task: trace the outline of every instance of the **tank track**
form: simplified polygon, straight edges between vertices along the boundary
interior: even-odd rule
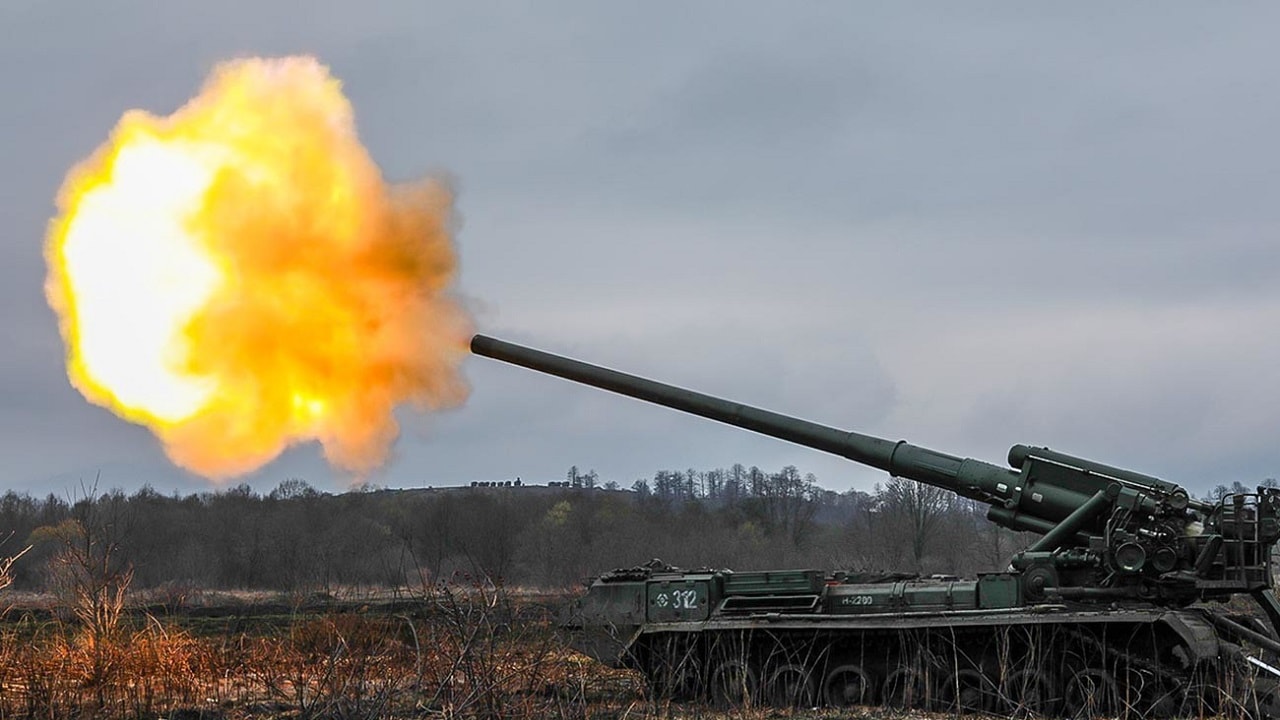
[[[1195,653],[1166,628],[1145,624],[1110,624],[1091,627],[1062,623],[1009,627],[846,630],[721,630],[698,633],[658,632],[641,636],[630,652],[631,664],[644,675],[654,697],[711,703],[718,706],[833,707],[868,705],[1009,716],[1169,718],[1218,716],[1258,719],[1268,717],[1269,693],[1262,693],[1255,670],[1228,643],[1221,662],[1194,661]]]

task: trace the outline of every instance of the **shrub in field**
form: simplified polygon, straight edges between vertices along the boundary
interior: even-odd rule
[[[12,566],[20,556],[26,552],[26,549],[13,556],[0,558],[0,591],[7,588],[13,583]]]

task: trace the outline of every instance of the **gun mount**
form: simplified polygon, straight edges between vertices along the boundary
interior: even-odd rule
[[[819,424],[479,335],[470,344],[474,353],[824,451],[906,478],[946,489],[989,506],[988,520],[1005,528],[1041,534],[1038,540],[1011,559],[1009,570],[941,588],[937,583],[897,583],[889,589],[852,582],[846,574],[797,571],[766,573],[682,573],[667,567],[617,572],[600,577],[577,606],[568,625],[583,631],[609,629],[583,645],[599,658],[640,667],[658,686],[695,685],[705,694],[724,694],[726,681],[776,693],[780,684],[836,704],[877,699],[902,691],[904,660],[900,653],[882,663],[845,662],[853,651],[865,654],[864,639],[888,628],[917,644],[937,641],[930,628],[949,627],[953,637],[960,628],[966,655],[983,659],[993,651],[969,632],[989,633],[993,625],[1051,634],[1035,643],[1069,642],[1092,648],[1073,652],[1093,659],[1034,676],[1035,698],[1057,697],[1057,709],[1085,684],[1119,693],[1119,665],[1161,687],[1182,686],[1210,665],[1220,672],[1219,656],[1243,657],[1236,643],[1248,643],[1272,655],[1280,653],[1280,606],[1272,592],[1271,550],[1280,538],[1280,490],[1262,487],[1209,502],[1194,499],[1183,487],[1154,477],[1035,446],[1013,445],[1007,467]],[[768,660],[729,660],[713,657],[728,636],[751,647],[749,655],[765,654],[741,636],[756,626],[743,618],[766,617],[776,645],[825,660],[801,665],[771,679],[758,677]],[[1232,617],[1191,604],[1228,600],[1241,594],[1255,599],[1269,627],[1259,631]],[[1011,679],[982,666],[963,668],[981,703],[989,705]],[[1187,707],[1184,690],[1177,704],[1165,696],[1148,698],[1150,713],[1168,715]],[[803,627],[826,640],[778,639],[794,629],[780,622],[804,617]],[[675,660],[675,649],[703,659],[711,669],[691,670]],[[1161,636],[1134,653],[1132,638],[1145,631]],[[1247,661],[1279,677],[1272,664],[1250,657]],[[1120,648],[1115,640],[1126,633],[1132,637]],[[1272,701],[1255,697],[1254,710]],[[949,695],[960,704],[959,683]]]

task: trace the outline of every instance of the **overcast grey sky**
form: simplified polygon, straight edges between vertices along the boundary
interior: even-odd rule
[[[170,466],[150,433],[85,402],[65,379],[61,339],[42,294],[44,229],[65,171],[99,144],[126,108],[169,114],[195,93],[215,62],[243,55],[316,54],[346,84],[365,143],[391,180],[447,171],[459,185],[461,283],[482,332],[808,418],[1000,463],[1013,442],[1034,443],[1155,474],[1203,493],[1216,483],[1280,476],[1280,202],[1280,87],[1275,4],[777,3],[271,3],[53,2],[6,0],[0,12],[0,488],[61,493],[100,472],[103,486],[203,489],[209,485]],[[794,464],[831,489],[868,488],[882,477],[840,459],[482,359],[465,367],[474,389],[467,406],[435,417],[404,416],[405,432],[376,484],[411,487],[505,478],[558,479],[574,464],[626,485],[661,468]],[[261,491],[293,476],[334,491],[348,482],[325,467],[315,446],[302,446],[246,479]]]

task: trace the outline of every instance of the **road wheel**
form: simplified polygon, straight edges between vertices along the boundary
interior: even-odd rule
[[[814,680],[811,670],[800,664],[785,664],[773,670],[768,676],[763,688],[763,695],[765,703],[773,707],[809,708],[815,706],[816,692]]]
[[[1111,674],[1100,668],[1085,668],[1074,673],[1068,681],[1065,690],[1066,711],[1073,717],[1081,718],[1106,717],[1114,716],[1119,710],[1119,696],[1115,681]]]
[[[921,708],[926,706],[928,699],[928,688],[925,676],[919,669],[908,666],[899,666],[888,674],[885,679],[881,696],[883,704],[889,707],[900,709]]]
[[[859,665],[848,664],[837,667],[828,672],[823,684],[823,699],[826,705],[832,707],[845,707],[872,704],[874,700],[874,684],[868,674]]]
[[[988,713],[995,709],[998,703],[999,692],[994,682],[982,674],[979,670],[971,668],[945,674],[938,693],[943,711],[964,714],[975,714]]]
[[[758,697],[757,673],[744,660],[724,660],[716,665],[711,674],[709,688],[712,701],[719,707],[742,707],[747,705]]]
[[[1000,693],[1006,707],[1005,712],[1016,717],[1039,716],[1051,715],[1056,704],[1053,684],[1041,668],[1025,668],[1013,672],[1007,676],[1001,688]]]

